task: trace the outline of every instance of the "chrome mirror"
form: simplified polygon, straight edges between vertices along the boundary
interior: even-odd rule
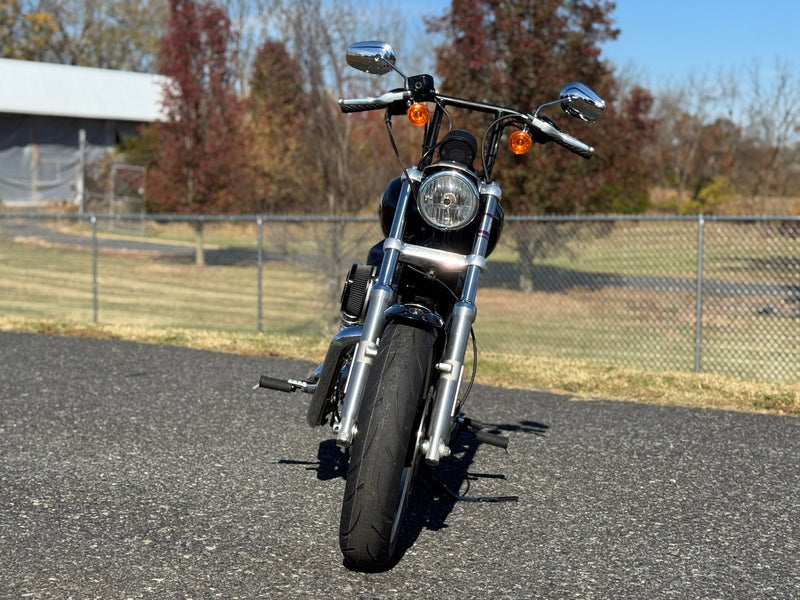
[[[599,121],[606,109],[606,104],[597,94],[585,85],[579,82],[572,82],[563,87],[560,94],[561,107],[568,114],[589,123],[595,123]]]
[[[348,47],[346,58],[348,65],[361,71],[372,74],[383,75],[395,69],[396,57],[395,51],[388,43],[379,41],[365,41],[352,44]]]

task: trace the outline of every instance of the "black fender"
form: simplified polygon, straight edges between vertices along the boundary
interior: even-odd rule
[[[310,377],[317,384],[307,412],[307,422],[311,428],[324,424],[325,418],[329,411],[329,400],[335,384],[339,377],[348,355],[360,340],[362,327],[356,326],[343,329],[332,340],[323,363],[317,367]]]
[[[325,418],[330,411],[329,403],[332,392],[348,357],[348,353],[352,351],[361,338],[362,325],[342,329],[333,339],[328,349],[324,362],[315,369],[309,378],[316,381],[316,387],[307,412],[307,422],[312,428],[324,424]],[[386,318],[428,330],[442,330],[444,326],[444,319],[434,311],[422,305],[416,304],[395,304],[386,311]]]
[[[408,324],[426,329],[436,329],[441,330],[444,326],[444,319],[434,311],[420,304],[395,304],[386,311],[386,317],[395,321],[404,322]]]

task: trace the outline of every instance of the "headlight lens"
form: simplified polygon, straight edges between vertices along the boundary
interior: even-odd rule
[[[418,207],[423,218],[427,223],[441,230],[457,230],[465,226],[473,220],[478,211],[479,195],[476,185],[466,176],[456,171],[442,171],[429,176],[422,183],[419,190],[417,199]]]

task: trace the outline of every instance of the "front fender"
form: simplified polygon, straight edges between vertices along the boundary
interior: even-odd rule
[[[361,334],[362,326],[355,326],[341,330],[332,340],[323,363],[318,366],[311,374],[309,378],[317,383],[314,393],[307,412],[307,422],[312,428],[323,424],[328,411],[328,403],[335,383],[339,376],[348,354],[358,344]]]
[[[405,322],[415,326],[420,326],[426,329],[442,329],[444,326],[444,320],[438,313],[422,305],[416,304],[395,304],[386,311],[386,317],[395,321]]]

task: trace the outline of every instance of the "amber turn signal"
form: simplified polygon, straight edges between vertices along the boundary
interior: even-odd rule
[[[430,112],[426,105],[422,103],[414,103],[408,108],[407,113],[408,118],[411,123],[416,126],[424,126],[429,120],[430,116]]]
[[[521,155],[528,151],[532,145],[532,139],[528,131],[524,130],[518,130],[511,134],[509,141],[509,147],[514,154]]]

